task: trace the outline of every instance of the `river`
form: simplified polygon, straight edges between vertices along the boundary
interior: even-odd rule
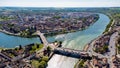
[[[102,33],[105,29],[107,25],[110,21],[109,17],[103,14],[99,14],[100,17],[96,23],[95,23],[85,30],[71,33],[59,35],[55,36],[49,37],[46,39],[50,42],[52,42],[56,40],[61,40],[63,41],[62,46],[63,44],[63,47],[69,48],[82,50],[85,45],[95,38],[102,34]],[[0,47],[11,48],[13,48],[20,45],[24,46],[25,45],[33,43],[40,43],[40,42],[39,38],[25,38],[19,37],[8,35],[4,33],[1,33],[0,31]],[[78,59],[68,57],[57,55],[55,54],[50,60],[48,63],[48,67],[46,68],[74,68],[74,66]]]
[[[99,20],[87,29],[82,31],[80,31],[73,33],[69,33],[65,35],[64,39],[65,39],[62,44],[63,46],[63,47],[75,49],[82,50],[86,44],[90,42],[92,40],[96,38],[100,35],[102,34],[106,27],[106,26],[110,21],[109,17],[103,14],[99,14],[100,17]],[[74,68],[75,63],[79,60],[74,58],[62,56],[55,54],[50,60],[48,63],[48,67],[46,68]]]

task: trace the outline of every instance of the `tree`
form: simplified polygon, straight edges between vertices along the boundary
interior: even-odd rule
[[[45,68],[45,67],[47,63],[45,61],[41,61],[39,65],[39,68]]]
[[[108,51],[108,46],[106,44],[103,48],[104,51]]]
[[[51,47],[48,46],[47,49],[48,52],[51,51]]]
[[[21,44],[20,46],[19,44],[19,50],[23,49],[22,48]]]
[[[48,46],[47,49],[48,57],[50,55],[51,51],[51,47]]]
[[[62,47],[62,41],[60,41],[59,44],[60,44],[59,47]]]
[[[49,58],[46,56],[45,55],[42,59],[42,61],[48,62]]]
[[[120,38],[118,38],[118,44],[120,44]]]
[[[61,46],[62,42],[62,41],[59,42]]]
[[[37,45],[37,47],[38,49],[40,45],[39,44],[35,44]]]

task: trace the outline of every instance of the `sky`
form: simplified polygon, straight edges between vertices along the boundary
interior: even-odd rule
[[[8,6],[12,7],[10,6],[15,7],[120,7],[120,0],[0,0],[0,7],[4,7],[5,6],[10,7]]]

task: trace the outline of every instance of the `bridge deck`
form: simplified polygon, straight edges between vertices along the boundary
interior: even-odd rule
[[[37,34],[40,38],[43,44],[44,44],[44,48],[46,48],[48,46],[48,42],[44,35],[42,35],[44,34],[39,31],[37,31]]]
[[[76,50],[68,48],[62,48],[64,47],[60,48],[55,48],[54,51],[55,54],[58,54],[71,57],[77,58],[84,57],[88,57],[89,55],[89,53],[81,50]]]

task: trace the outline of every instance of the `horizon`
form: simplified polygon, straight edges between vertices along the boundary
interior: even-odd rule
[[[35,7],[27,6],[22,7],[24,6],[0,6],[0,8],[120,8],[120,6],[108,7],[103,7],[105,6],[101,7],[37,7],[33,6]]]
[[[56,0],[58,1],[54,0],[43,0],[45,1],[39,0],[23,0],[19,1],[17,0],[12,1],[6,0],[1,0],[0,5],[0,7],[60,7],[60,8],[64,7],[62,8],[67,7],[120,7],[120,0],[115,0],[117,1],[111,0],[105,0],[107,1],[101,0],[96,0],[98,1],[94,0],[90,0],[92,1],[86,0],[79,1],[77,0],[69,0],[71,1],[65,0],[67,1],[61,0]]]

